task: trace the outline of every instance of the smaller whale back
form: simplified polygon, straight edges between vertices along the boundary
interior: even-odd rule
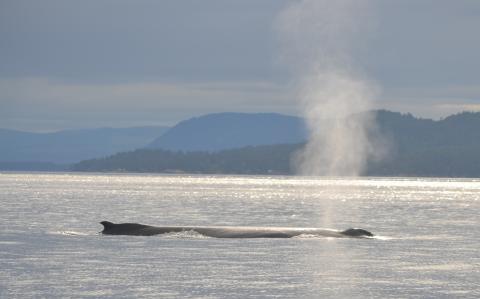
[[[351,228],[341,232],[341,234],[348,236],[355,237],[364,237],[366,236],[371,237],[375,236],[372,233],[366,230],[358,228]]]

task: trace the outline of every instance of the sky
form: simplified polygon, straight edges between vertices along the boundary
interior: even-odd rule
[[[295,76],[282,60],[281,41],[277,29],[279,12],[298,0],[64,0],[0,0],[0,128],[43,132],[67,129],[101,127],[125,127],[149,125],[172,125],[187,118],[215,112],[275,112],[293,115],[301,114],[292,83]],[[375,108],[411,113],[416,116],[437,119],[466,110],[480,112],[480,0],[371,0],[371,33],[360,37],[366,46],[352,55],[366,76],[379,87]]]

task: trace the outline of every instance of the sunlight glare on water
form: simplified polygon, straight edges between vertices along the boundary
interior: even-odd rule
[[[264,298],[478,298],[480,275],[478,220],[480,181],[466,179],[385,178],[344,178],[172,175],[43,173],[2,173],[0,177],[0,214],[2,221],[0,240],[0,298],[76,298],[91,297],[114,298],[136,297],[153,298]],[[116,222],[136,222],[153,225],[260,226],[321,227],[341,230],[351,227],[361,227],[378,235],[373,239],[347,239],[301,237],[289,239],[216,239],[189,232],[148,237],[120,236],[101,236],[101,220]]]

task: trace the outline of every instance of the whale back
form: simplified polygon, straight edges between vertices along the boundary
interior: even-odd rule
[[[313,228],[274,227],[215,227],[183,226],[167,226],[161,227],[151,226],[135,223],[123,223],[117,224],[107,221],[102,221],[101,223],[104,227],[102,234],[111,235],[125,235],[148,236],[169,233],[176,233],[186,231],[194,231],[205,236],[220,238],[289,238],[302,235],[312,235],[328,237],[371,237],[374,235],[366,230],[358,228],[351,228],[344,231],[338,231],[325,229]]]

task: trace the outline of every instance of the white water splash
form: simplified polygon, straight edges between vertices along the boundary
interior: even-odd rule
[[[82,236],[97,235],[95,234],[90,234],[82,232],[70,231],[54,231],[56,232],[52,232],[52,234],[55,234],[67,236]]]

